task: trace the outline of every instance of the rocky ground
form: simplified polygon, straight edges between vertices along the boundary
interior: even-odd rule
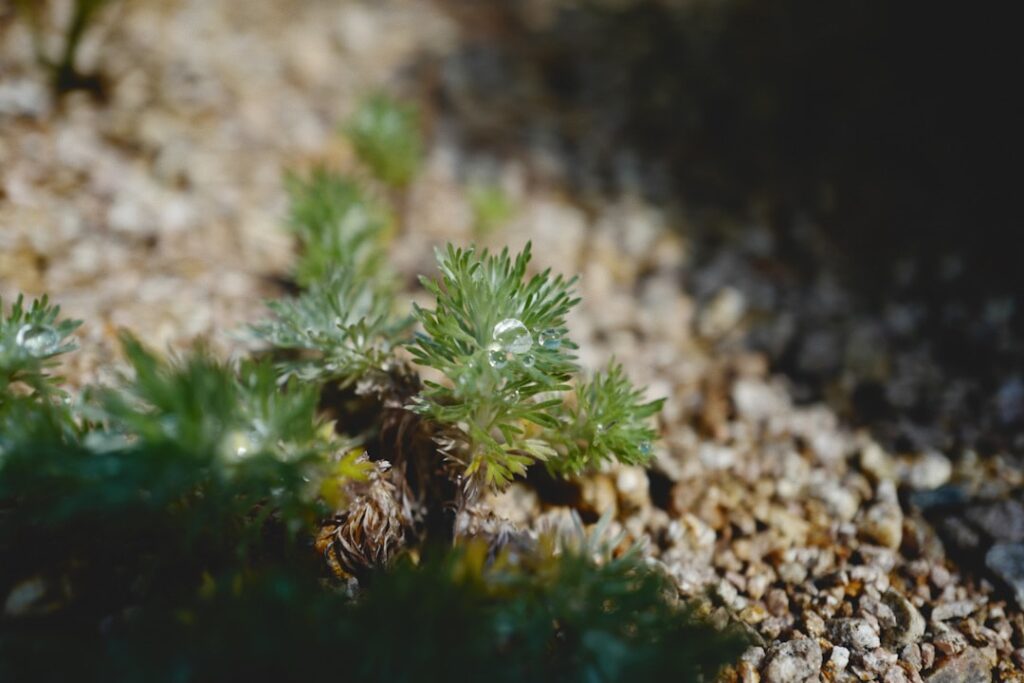
[[[684,212],[651,204],[629,192],[581,201],[566,189],[558,155],[539,147],[526,155],[468,151],[459,141],[459,121],[425,103],[432,145],[423,172],[409,191],[403,238],[394,245],[394,263],[407,275],[433,272],[432,244],[476,239],[466,187],[479,180],[499,184],[517,206],[513,219],[483,241],[516,248],[533,239],[537,267],[581,274],[582,304],[570,323],[585,367],[596,368],[614,354],[652,397],[667,396],[653,469],[617,467],[564,486],[532,478],[488,502],[497,514],[532,530],[568,523],[571,508],[590,523],[610,511],[615,527],[675,577],[682,595],[700,600],[712,620],[747,624],[757,641],[733,672],[737,680],[782,682],[808,680],[955,681],[1024,680],[1024,615],[1015,600],[1024,602],[1024,505],[1020,498],[1022,467],[1001,449],[983,455],[940,438],[896,441],[807,396],[778,369],[772,334],[802,347],[797,356],[814,371],[841,376],[843,362],[870,368],[879,345],[858,329],[901,325],[900,315],[813,327],[808,321],[837,318],[845,303],[842,287],[824,280],[797,302],[772,292],[772,279],[751,264],[771,260],[771,240],[751,227],[713,258],[695,259]],[[278,283],[291,263],[292,247],[280,225],[284,207],[282,173],[322,160],[346,168],[352,152],[335,131],[362,94],[384,86],[416,97],[423,80],[420,65],[443,57],[457,41],[457,28],[440,9],[416,0],[275,3],[271,0],[128,0],[118,6],[85,46],[83,59],[111,76],[110,99],[100,104],[82,93],[54,102],[33,63],[27,34],[17,22],[6,26],[0,40],[0,296],[48,294],[85,323],[78,338],[83,349],[65,367],[71,385],[107,380],[116,359],[116,328],[127,327],[158,348],[183,349],[198,335],[227,355],[243,347],[233,332],[262,315],[261,299],[281,294]],[[899,397],[942,382],[941,366],[914,360],[913,346],[884,360],[893,371],[879,375],[899,416]],[[1007,382],[992,409],[1019,412],[1024,401],[1018,383]]]

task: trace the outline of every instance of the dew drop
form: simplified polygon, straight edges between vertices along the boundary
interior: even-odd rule
[[[527,328],[519,319],[509,318],[501,321],[494,326],[492,336],[506,351],[518,355],[528,352],[533,347],[533,340]]]
[[[508,364],[508,353],[501,345],[494,343],[488,349],[488,361],[491,366],[497,369],[502,369]]]
[[[527,354],[522,357],[521,362],[523,366],[529,368],[534,366],[536,361],[534,354]]]
[[[509,395],[509,403],[518,403],[521,396],[519,390],[513,390]]]
[[[544,349],[551,350],[557,350],[561,344],[561,334],[554,328],[544,330],[539,336],[539,343]]]
[[[225,455],[229,457],[238,458],[242,458],[254,451],[255,447],[250,435],[243,431],[237,430],[233,430],[225,436],[222,446]]]
[[[29,323],[24,325],[18,330],[15,341],[17,345],[21,347],[34,356],[40,357],[48,355],[54,352],[60,344],[60,336],[55,329],[47,325]]]
[[[652,451],[652,447],[651,442],[647,440],[640,441],[639,447],[640,453],[645,457],[649,456]]]

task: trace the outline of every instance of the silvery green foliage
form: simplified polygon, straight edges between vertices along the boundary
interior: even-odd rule
[[[527,278],[530,246],[513,259],[505,249],[499,255],[448,246],[437,254],[441,277],[439,281],[421,280],[437,302],[433,310],[416,307],[415,315],[424,329],[409,347],[417,363],[439,370],[449,382],[427,382],[411,409],[440,422],[455,426],[461,434],[464,451],[450,447],[451,455],[464,461],[466,477],[497,489],[507,484],[535,461],[544,461],[556,472],[574,472],[614,457],[630,463],[647,461],[654,432],[644,423],[660,406],[660,402],[643,403],[618,366],[580,386],[575,396],[570,381],[578,371],[573,352],[578,346],[567,337],[566,315],[580,300],[573,295],[574,280],[552,275],[548,270]]]
[[[36,300],[26,307],[23,296],[19,295],[8,312],[0,298],[0,402],[9,385],[20,382],[39,394],[49,393],[56,378],[49,377],[49,370],[54,366],[54,357],[77,348],[71,335],[81,325],[81,321],[63,319],[58,321],[60,306],[51,306],[46,296]]]
[[[562,472],[572,472],[592,468],[616,459],[626,464],[644,464],[650,459],[656,432],[650,425],[650,418],[661,410],[664,400],[644,401],[643,392],[632,385],[620,365],[612,361],[605,370],[578,385],[574,402],[564,406],[560,419],[560,428],[547,436],[565,456],[550,462],[551,469]]]
[[[383,95],[378,95],[365,100],[346,125],[345,130],[359,158],[378,180],[389,186],[400,187],[408,184],[418,169],[422,155],[422,142],[420,134],[418,112],[414,107]]]
[[[406,324],[391,317],[392,298],[388,292],[379,290],[366,281],[357,280],[351,270],[336,270],[322,281],[316,282],[295,298],[272,301],[267,304],[275,318],[250,327],[254,334],[278,349],[299,352],[299,358],[279,361],[279,368],[283,377],[295,376],[303,380],[332,381],[346,387],[369,374],[380,372],[391,358],[398,339]]]
[[[390,224],[388,212],[369,198],[357,183],[339,174],[320,168],[304,176],[290,175],[286,184],[290,201],[288,225],[299,241],[300,255],[296,268],[296,279],[302,286],[310,286],[329,278],[337,271],[344,270],[365,281],[379,283],[387,279],[389,272],[385,263],[383,246]]]

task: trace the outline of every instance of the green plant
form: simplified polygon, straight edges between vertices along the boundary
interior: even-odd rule
[[[551,275],[548,271],[526,278],[531,255],[529,246],[513,259],[505,249],[499,254],[449,247],[437,255],[441,275],[440,281],[421,280],[437,301],[433,310],[416,307],[415,313],[424,330],[409,347],[416,362],[442,372],[449,383],[426,382],[424,391],[414,399],[413,410],[456,428],[459,438],[449,445],[449,454],[465,462],[465,476],[497,488],[506,485],[535,461],[544,461],[554,470],[569,473],[614,457],[630,463],[645,463],[650,457],[650,440],[656,435],[644,420],[659,410],[661,401],[643,403],[640,392],[631,386],[618,365],[574,391],[569,382],[578,371],[572,351],[578,347],[567,337],[566,314],[580,301],[571,293],[575,280]]]
[[[54,358],[75,348],[71,335],[82,324],[79,320],[57,320],[60,312],[59,306],[51,306],[45,296],[26,307],[23,296],[19,296],[7,312],[0,297],[0,414],[4,410],[5,404],[15,396],[12,392],[15,385],[19,385],[38,400],[49,399],[60,393],[56,386],[61,380],[48,372],[57,364]]]
[[[288,225],[300,245],[300,255],[295,271],[296,279],[303,287],[322,283],[338,271],[343,271],[361,283],[379,285],[388,278],[384,248],[391,221],[387,211],[369,198],[364,190],[355,182],[321,167],[304,176],[290,174],[285,181],[290,201]]]
[[[472,185],[468,191],[468,197],[473,216],[473,231],[477,238],[485,237],[492,233],[509,220],[515,212],[515,207],[511,199],[498,185]]]
[[[398,188],[408,184],[418,169],[422,155],[422,143],[419,130],[419,116],[415,107],[383,95],[376,95],[365,100],[358,108],[344,129],[361,161],[367,166],[376,179],[388,186]]]

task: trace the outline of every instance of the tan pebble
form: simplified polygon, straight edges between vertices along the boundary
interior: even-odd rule
[[[758,624],[765,620],[769,615],[763,604],[758,602],[750,604],[739,613],[739,618],[746,623],[754,625]]]
[[[585,510],[600,516],[607,513],[616,516],[617,512],[617,492],[614,484],[609,476],[600,474],[584,479],[581,483],[581,507]]]
[[[810,636],[817,637],[823,637],[827,631],[824,619],[816,612],[807,609],[802,615],[805,629]]]
[[[619,502],[622,508],[627,511],[643,510],[650,506],[649,483],[647,474],[642,467],[633,466],[620,468],[616,475],[616,486],[619,496]]]
[[[772,589],[767,594],[765,600],[766,607],[771,614],[775,616],[780,616],[788,612],[789,608],[789,600],[785,591],[781,589]]]
[[[922,667],[922,662],[921,647],[916,643],[911,643],[902,649],[899,656],[900,660],[905,662],[915,670],[920,670]]]
[[[741,661],[737,667],[738,679],[741,683],[760,683],[761,678],[758,670],[752,663]]]
[[[762,598],[771,583],[770,577],[763,573],[759,573],[751,576],[747,580],[747,594],[753,599],[758,600]]]
[[[921,658],[921,670],[930,670],[934,664],[936,651],[934,646],[929,643],[924,643],[920,646]]]
[[[903,516],[899,504],[884,502],[875,505],[868,509],[859,527],[860,536],[867,541],[877,543],[885,547],[895,549],[899,547],[902,541],[902,532]]]

